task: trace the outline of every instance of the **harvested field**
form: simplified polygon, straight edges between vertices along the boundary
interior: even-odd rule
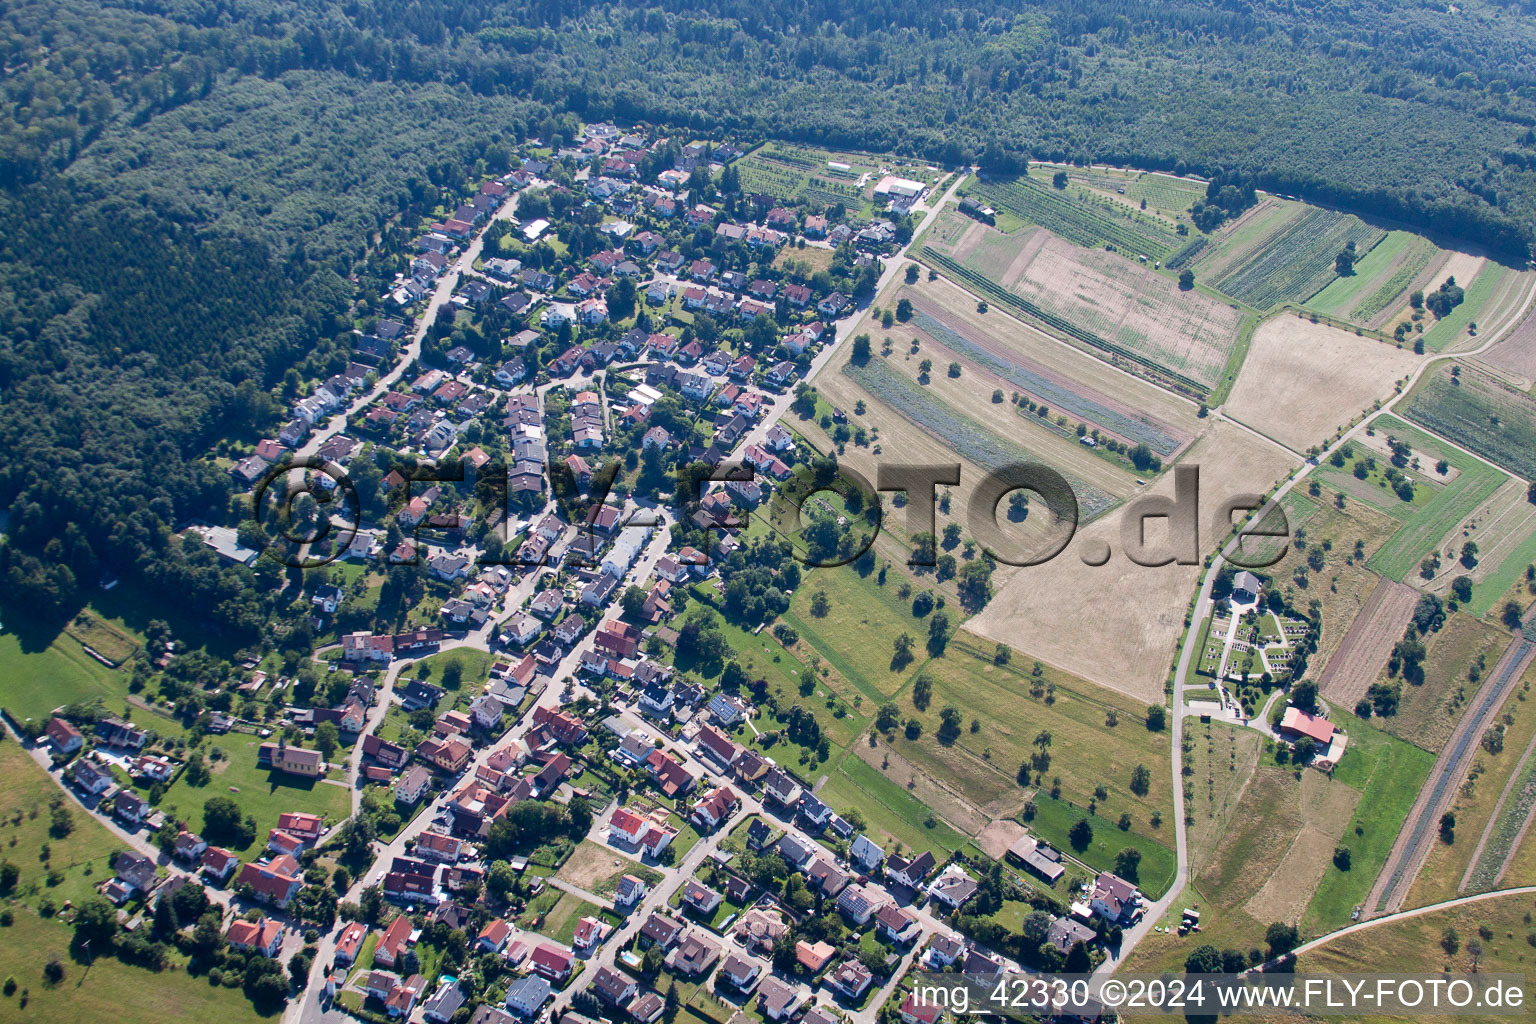
[[[1416,387],[1407,404],[1406,417],[1525,478],[1536,478],[1536,399],[1499,382],[1491,376],[1467,364],[1438,367]]]
[[[1122,525],[1136,504],[1132,502],[1079,532],[1065,550],[1047,564],[1019,569],[969,626],[990,639],[1006,643],[1072,673],[1145,702],[1159,698],[1184,621],[1185,610],[1198,575],[1198,566],[1144,567],[1128,561],[1122,549]],[[1182,460],[1201,469],[1200,521],[1202,550],[1209,553],[1221,539],[1210,527],[1214,512],[1232,495],[1262,493],[1294,468],[1298,460],[1239,427],[1218,421]],[[1172,498],[1174,480],[1166,474],[1146,492]],[[1082,558],[1107,548],[1113,553],[1106,565],[1088,566]],[[1152,520],[1148,523],[1148,546],[1158,546],[1164,521]]]
[[[976,838],[976,845],[986,854],[996,860],[1002,860],[1013,843],[1027,833],[1027,829],[1016,821],[1004,820],[989,824]]]
[[[897,371],[884,359],[877,356],[865,363],[845,362],[839,370],[867,393],[942,443],[944,447],[984,471],[993,471],[1003,466],[1036,461],[1034,453],[962,413],[914,380]],[[1068,473],[1063,473],[1071,483],[1083,515],[1090,520],[1108,510],[1115,501],[1111,494]]]
[[[1272,765],[1261,765],[1256,770],[1240,801],[1231,825],[1223,834],[1214,852],[1205,863],[1194,867],[1194,878],[1203,893],[1220,906],[1230,908],[1240,907],[1255,895],[1278,866],[1304,823],[1299,804],[1300,785],[1292,772]]]
[[[1334,264],[1336,255],[1351,241],[1362,256],[1385,237],[1385,232],[1349,214],[1310,206],[1277,226],[1239,263],[1209,281],[1213,287],[1261,311],[1283,302],[1303,302],[1320,292],[1338,277]]]
[[[1318,678],[1319,689],[1327,699],[1345,708],[1353,708],[1380,674],[1393,647],[1401,638],[1418,600],[1417,591],[1404,584],[1383,580],[1376,587]]]
[[[1255,330],[1246,359],[1224,410],[1226,414],[1300,452],[1326,441],[1377,400],[1392,396],[1395,383],[1421,361],[1410,352],[1297,316],[1283,315],[1268,319]]]
[[[1510,333],[1477,359],[1488,363],[1500,370],[1516,375],[1523,380],[1527,391],[1536,381],[1536,313],[1528,313]]]
[[[931,338],[1035,400],[1134,446],[1141,442],[1164,457],[1173,456],[1193,439],[1190,433],[1163,422],[1078,381],[1015,352],[1006,342],[975,330],[931,300],[919,298],[914,301],[915,312],[912,323]]]
[[[1277,867],[1264,884],[1245,904],[1244,909],[1256,920],[1268,922],[1281,921],[1290,924],[1298,924],[1319,883],[1329,867],[1337,836],[1330,836],[1309,823],[1297,834]]]

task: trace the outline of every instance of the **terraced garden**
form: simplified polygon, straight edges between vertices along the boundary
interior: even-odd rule
[[[1142,255],[1159,261],[1183,243],[1177,234],[1149,218],[1120,218],[1027,177],[1005,181],[983,182],[974,187],[974,194],[989,204],[1004,210],[1029,223],[1038,224],[1077,244],[1092,248],[1110,245],[1131,257]]]
[[[1265,310],[1284,302],[1303,302],[1320,292],[1337,278],[1335,259],[1350,241],[1355,243],[1357,253],[1364,256],[1387,235],[1383,230],[1370,226],[1355,216],[1315,207],[1307,207],[1298,215],[1287,220],[1280,229],[1268,235],[1259,247],[1245,259],[1211,281],[1213,287],[1257,309]]]

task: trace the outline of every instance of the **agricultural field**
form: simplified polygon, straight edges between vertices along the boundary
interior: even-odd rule
[[[868,834],[890,852],[894,843],[914,851],[928,850],[941,859],[964,844],[965,838],[939,818],[905,787],[907,779],[892,779],[875,766],[850,753],[825,776],[825,781],[815,790],[822,799],[845,812],[856,810],[864,818]]]
[[[990,335],[976,331],[957,317],[948,316],[941,305],[921,298],[914,301],[913,325],[971,363],[996,375],[1004,383],[1030,398],[1129,445],[1144,444],[1165,458],[1175,455],[1193,439],[1188,430],[1158,420],[1087,385],[1018,354],[1010,345]]]
[[[1190,718],[1185,724],[1185,738],[1193,742],[1190,752],[1191,773],[1185,779],[1186,811],[1194,819],[1188,828],[1190,861],[1198,869],[1211,857],[1223,837],[1234,824],[1234,816],[1257,766],[1264,740],[1256,730],[1239,728],[1219,722],[1202,723]]]
[[[1425,639],[1427,655],[1422,665],[1424,680],[1420,683],[1403,682],[1397,713],[1391,717],[1371,719],[1377,727],[1429,752],[1438,753],[1448,740],[1466,705],[1480,685],[1483,672],[1491,670],[1508,645],[1508,633],[1501,628],[1459,612],[1450,615],[1441,629]],[[1340,702],[1345,709],[1353,705]]]
[[[1167,220],[1100,197],[1055,189],[1049,184],[1028,176],[1013,179],[975,182],[970,185],[970,192],[980,200],[1029,224],[1036,224],[1073,243],[1090,248],[1112,247],[1132,259],[1145,255],[1150,260],[1161,260],[1183,243]]]
[[[1399,531],[1370,557],[1369,566],[1388,578],[1401,581],[1418,571],[1421,561],[1435,550],[1448,533],[1482,502],[1487,500],[1506,480],[1504,474],[1479,460],[1435,441],[1416,429],[1390,415],[1373,422],[1376,433],[1390,435],[1407,444],[1424,464],[1443,458],[1458,471],[1455,477],[1408,517]]]
[[[1246,358],[1224,409],[1225,413],[1301,453],[1326,442],[1372,407],[1373,402],[1393,396],[1395,384],[1410,373],[1420,360],[1409,351],[1297,316],[1281,314],[1263,322],[1253,333]]]
[[[1351,870],[1343,871],[1331,867],[1325,872],[1300,924],[1306,933],[1319,933],[1348,924],[1353,907],[1364,901],[1387,858],[1435,760],[1435,755],[1402,741],[1358,720],[1349,722],[1349,747],[1333,775],[1332,785],[1343,785],[1360,793],[1353,816],[1343,834],[1342,844],[1351,849]]]
[[[1536,478],[1536,399],[1505,385],[1489,375],[1469,365],[1458,363],[1448,366],[1441,364],[1416,385],[1408,399],[1405,411],[1407,418],[1527,479]]]
[[[1187,212],[1192,204],[1206,197],[1206,183],[1153,171],[1119,170],[1097,167],[1088,168],[1045,163],[1033,165],[1030,170],[1031,177],[1047,181],[1059,170],[1066,170],[1071,184],[1094,193],[1094,198],[1138,209],[1144,200],[1149,208],[1175,220]]]
[[[1528,748],[1536,737],[1536,711],[1528,697],[1533,674],[1529,669],[1518,688],[1506,700],[1498,718],[1505,728],[1497,752],[1485,746],[1477,751],[1467,778],[1461,780],[1449,809],[1456,815],[1456,840],[1453,844],[1433,843],[1403,905],[1420,906],[1492,886],[1469,887],[1470,880],[1485,860],[1492,869],[1486,881],[1498,872],[1511,845],[1494,841],[1498,823],[1497,814],[1512,805],[1523,772],[1517,771]]]
[[[1286,302],[1304,303],[1336,280],[1335,257],[1352,241],[1358,254],[1365,255],[1387,234],[1354,216],[1309,205],[1283,221],[1248,247],[1242,259],[1215,276],[1206,276],[1205,281],[1220,291],[1256,309],[1265,310]]]
[[[1495,606],[1512,585],[1523,578],[1526,567],[1536,560],[1536,508],[1528,501],[1527,488],[1523,481],[1510,479],[1489,498],[1470,513],[1447,534],[1438,547],[1442,558],[1442,567],[1431,581],[1419,577],[1415,582],[1431,592],[1449,599],[1453,581],[1462,576],[1468,577],[1473,585],[1473,597],[1465,606],[1479,617]],[[1462,545],[1469,542],[1478,545],[1475,561],[1470,567],[1459,559]]]
[[[1396,309],[1406,298],[1410,286],[1428,267],[1437,254],[1437,248],[1429,240],[1406,231],[1392,230],[1366,254],[1355,261],[1352,274],[1339,277],[1305,303],[1308,308],[1367,328],[1385,312]]]
[[[1462,975],[1473,969],[1468,947],[1471,939],[1478,938],[1483,948],[1477,971],[1529,973],[1535,954],[1527,941],[1531,903],[1528,894],[1495,898],[1408,918],[1389,921],[1339,937],[1299,957],[1296,971],[1310,973],[1367,973],[1384,971],[1430,975]],[[1508,1021],[1510,1016],[1461,1014],[1454,1017],[1418,1017],[1422,1020]],[[1451,954],[1442,942],[1449,928],[1459,937]]]
[[[941,271],[1069,341],[1083,345],[1115,363],[1169,382],[1174,388],[1203,396],[1217,388],[1231,361],[1244,328],[1244,314],[1202,291],[1181,291],[1173,277],[1114,254],[1077,245],[1039,229],[1004,234],[978,224],[945,246],[939,234],[920,253]]]
[[[1484,262],[1475,275],[1454,275],[1464,290],[1464,301],[1443,318],[1425,330],[1423,337],[1426,348],[1432,351],[1454,351],[1478,346],[1477,338],[1493,334],[1521,312],[1532,285],[1532,275],[1491,261]]]
[[[1376,586],[1335,651],[1317,678],[1320,692],[1331,702],[1343,708],[1353,708],[1383,671],[1393,647],[1400,640],[1418,602],[1418,592],[1406,585],[1383,579]]]
[[[1101,785],[1108,795],[1099,800],[1099,813],[1113,820],[1128,812],[1135,827],[1146,829],[1155,815],[1165,823],[1173,810],[1167,784],[1156,770],[1167,761],[1167,735],[1146,730],[1143,706],[1044,664],[1037,676],[1030,656],[1016,652],[1006,665],[994,665],[994,647],[963,631],[951,641],[943,656],[929,660],[919,674],[932,688],[925,707],[917,707],[911,687],[895,700],[903,723],[914,718],[921,726],[921,735],[911,739],[900,729],[882,746],[957,793],[959,798],[979,809],[986,822],[1018,813],[1025,794],[1017,779],[1021,765],[1043,751],[1036,744],[1043,732],[1051,736],[1044,750],[1050,762],[1041,772],[1046,789],[1059,776],[1062,798],[1087,806]],[[1130,791],[1130,772],[1140,763],[1155,771],[1149,792],[1141,796]],[[942,711],[951,707],[962,713],[960,735],[940,736]]]
[[[1049,664],[1145,703],[1162,695],[1174,649],[1185,626],[1185,611],[1198,577],[1197,566],[1146,567],[1131,562],[1124,554],[1126,522],[1135,534],[1134,503],[1130,503],[1078,532],[1065,551],[1045,564],[1023,568],[1002,585],[988,606],[969,623],[970,628],[991,640],[1013,644]],[[1200,467],[1200,547],[1207,554],[1222,539],[1210,525],[1217,509],[1233,495],[1263,493],[1299,464],[1293,455],[1235,425],[1216,421],[1184,457],[1183,463]],[[1144,490],[1148,494],[1173,497],[1173,478],[1168,473]],[[1147,544],[1160,545],[1164,520],[1148,522]],[[1084,559],[1095,561],[1107,551],[1109,562],[1090,566]],[[1021,638],[1019,623],[1029,623],[1028,633]]]
[[[1484,363],[1505,374],[1514,375],[1527,392],[1536,382],[1536,315],[1527,313],[1510,332],[1485,353],[1474,358],[1475,362]]]

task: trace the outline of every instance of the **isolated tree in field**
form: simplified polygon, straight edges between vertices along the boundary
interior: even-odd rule
[[[958,738],[961,732],[962,718],[961,713],[952,706],[947,706],[941,712],[941,723],[937,736],[942,742],[951,743]]]
[[[915,264],[908,264],[905,273],[905,280],[909,285],[917,282],[919,275],[919,267]]]
[[[1145,796],[1149,792],[1151,777],[1151,771],[1143,764],[1139,764],[1132,770],[1130,785],[1132,792],[1139,796]]]
[[[1192,269],[1186,268],[1180,271],[1178,280],[1180,289],[1186,291],[1192,290],[1195,283],[1195,278]]]
[[[1148,705],[1146,716],[1146,726],[1149,731],[1160,731],[1164,729],[1166,724],[1166,710],[1162,704]]]
[[[904,323],[911,319],[913,309],[911,301],[904,297],[897,301],[895,316],[897,320]]]
[[[931,700],[932,688],[932,681],[925,675],[920,675],[914,683],[912,698],[913,705],[919,710],[926,710]]]
[[[1463,604],[1471,599],[1473,588],[1472,582],[1469,576],[1461,575],[1453,579],[1451,587],[1452,597]]]
[[[811,606],[812,615],[818,618],[824,617],[830,612],[830,601],[825,591],[817,590],[813,596]]]
[[[878,731],[888,732],[896,727],[899,721],[899,709],[894,703],[888,702],[881,706],[877,714],[875,724]]]
[[[1002,643],[998,643],[995,648],[993,659],[995,665],[1005,665],[1011,662],[1012,655],[1012,650],[1010,646]]]
[[[1460,553],[1460,562],[1469,569],[1474,567],[1477,563],[1477,557],[1479,549],[1476,541],[1467,541],[1462,546]]]
[[[1501,617],[1506,627],[1512,630],[1517,630],[1521,628],[1523,616],[1521,606],[1517,602],[1511,601],[1505,604]]]
[[[914,639],[908,634],[904,632],[896,637],[893,642],[893,666],[902,667],[911,662]]]
[[[1439,824],[1439,834],[1442,842],[1448,845],[1454,844],[1455,835],[1456,817],[1453,811],[1447,811],[1441,817]]]
[[[1344,871],[1350,870],[1352,859],[1352,854],[1350,848],[1346,846],[1337,846],[1334,851],[1333,856],[1333,863],[1339,870]]]
[[[1354,274],[1354,266],[1357,256],[1355,243],[1351,239],[1337,255],[1335,263],[1336,273],[1342,276],[1348,276]]]
[[[933,364],[931,359],[925,358],[920,362],[919,367],[920,373],[924,378],[928,377],[932,370]]]
[[[1029,515],[1029,498],[1023,490],[1015,490],[1009,496],[1007,516],[1010,522],[1023,522]]]
[[[1092,844],[1093,832],[1091,824],[1087,818],[1081,818],[1069,829],[1069,841],[1073,848],[1080,853],[1087,849]]]
[[[950,378],[959,378],[962,374],[962,365],[957,361],[952,361],[947,368],[947,373]]]
[[[962,530],[959,524],[953,522],[946,525],[943,531],[943,547],[947,550],[952,549],[959,544],[962,534]]]
[[[1041,730],[1035,737],[1033,741],[1033,745],[1042,751],[1050,747],[1053,741],[1052,734],[1046,730]]]
[[[1055,188],[1061,190],[1066,189],[1068,184],[1068,174],[1064,171],[1057,171],[1054,175],[1052,181]]]
[[[452,690],[458,689],[462,681],[463,671],[462,663],[457,660],[451,660],[444,665],[441,681],[442,685],[445,689]]]

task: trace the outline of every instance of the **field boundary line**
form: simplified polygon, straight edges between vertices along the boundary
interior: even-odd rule
[[[1497,825],[1506,801],[1520,780],[1527,763],[1536,751],[1536,735],[1533,735],[1520,759],[1516,764],[1494,807],[1489,820],[1482,833],[1458,888],[1458,892],[1464,892],[1470,883],[1471,877],[1476,869],[1486,846]],[[1519,836],[1511,847],[1511,856],[1519,847]],[[1502,878],[1507,866],[1507,862],[1501,869],[1495,882]]]

